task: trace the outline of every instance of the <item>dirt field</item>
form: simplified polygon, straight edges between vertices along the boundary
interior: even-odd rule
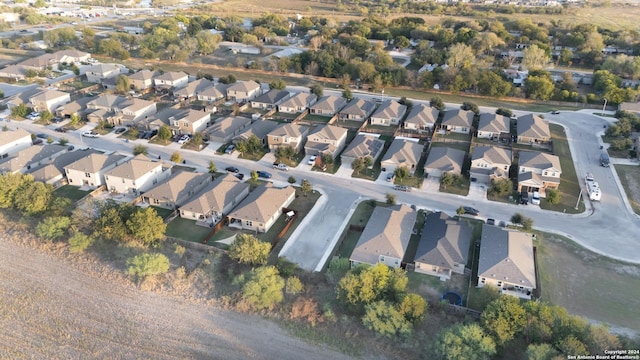
[[[5,231],[0,239],[0,326],[3,330],[0,335],[0,358],[93,359],[292,359],[347,359],[347,356],[319,346],[311,345],[289,335],[278,325],[255,316],[245,315],[223,310],[209,304],[199,304],[157,293],[141,291],[121,281],[120,277],[98,268],[99,264],[71,260],[46,251],[34,250],[12,238]]]

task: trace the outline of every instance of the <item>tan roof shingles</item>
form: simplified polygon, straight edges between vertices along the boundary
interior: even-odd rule
[[[114,164],[126,158],[125,155],[116,154],[106,155],[102,153],[89,154],[89,155],[74,162],[64,167],[69,169],[79,171],[93,173],[97,173],[101,170]]]
[[[268,219],[281,209],[281,207],[292,194],[295,194],[295,189],[290,186],[283,188],[277,188],[273,187],[269,184],[257,188],[247,196],[228,217],[232,218],[254,221],[265,224]]]
[[[383,150],[385,142],[377,137],[369,135],[363,134],[358,134],[344,151],[341,156],[346,157],[358,158],[363,157],[370,156],[375,159],[379,154]]]
[[[384,156],[381,162],[392,162],[399,165],[403,165],[407,164],[412,165],[416,165],[418,162],[422,153],[423,146],[417,142],[395,138]]]
[[[461,150],[447,147],[432,147],[430,151],[424,166],[425,168],[435,168],[445,172],[449,172],[460,173],[464,162],[465,152]]]
[[[249,185],[240,181],[241,180],[230,174],[228,174],[217,178],[197,195],[189,202],[183,205],[180,209],[196,213],[206,214],[212,211],[220,212],[240,194],[248,189]]]
[[[419,104],[414,106],[410,112],[405,120],[405,123],[417,124],[415,125],[419,126],[433,126],[436,122],[438,118],[439,114],[439,110],[424,104]]]
[[[472,154],[472,161],[480,159],[484,159],[488,162],[494,164],[511,164],[511,151],[502,148],[491,146],[484,146],[480,145],[474,147]]]
[[[193,190],[201,186],[205,182],[209,180],[210,174],[196,173],[188,171],[178,171],[166,180],[145,192],[143,196],[150,199],[167,199],[173,202],[176,202],[181,199],[185,199]]]
[[[547,122],[541,118],[533,114],[528,114],[523,116],[522,116],[517,119],[517,136],[521,136],[541,139],[542,138],[550,138],[550,131],[549,126]]]
[[[446,126],[471,128],[473,121],[474,113],[470,111],[466,111],[461,109],[456,109],[452,110],[445,110],[442,121],[442,125]]]
[[[6,171],[13,172],[18,171],[23,168],[29,166],[30,164],[39,162],[59,153],[68,151],[66,146],[52,144],[51,145],[31,146],[15,154],[4,159],[0,163],[0,172]]]
[[[337,96],[332,95],[328,95],[319,99],[315,104],[310,107],[313,109],[328,111],[335,113],[342,109],[346,105],[347,101],[345,98]]]
[[[529,287],[536,288],[535,266],[533,256],[533,248],[531,235],[513,230],[505,230],[495,226],[483,225],[479,257],[478,270],[478,276],[498,280]]]
[[[13,142],[21,138],[27,137],[31,137],[31,134],[25,130],[21,128],[19,128],[13,131],[0,131],[0,146],[8,144]]]
[[[560,160],[558,156],[536,151],[519,151],[519,166],[521,166],[543,170],[551,168],[558,169],[556,170],[561,171],[561,167]]]
[[[478,131],[488,132],[495,133],[510,133],[510,119],[507,117],[502,115],[486,113],[480,114],[478,125]]]
[[[154,169],[160,166],[162,166],[162,162],[156,162],[138,157],[136,157],[124,163],[109,171],[104,175],[109,176],[113,176],[133,180],[137,179]]]
[[[406,106],[402,105],[397,102],[393,100],[385,100],[378,108],[370,117],[377,118],[387,119],[398,118],[406,112]]]

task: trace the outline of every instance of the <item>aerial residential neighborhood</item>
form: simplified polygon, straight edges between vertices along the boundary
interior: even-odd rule
[[[610,354],[618,350],[637,357],[640,289],[637,232],[640,225],[638,76],[632,65],[639,59],[640,37],[637,30],[542,20],[497,18],[494,14],[534,14],[555,19],[590,9],[580,2],[430,3],[389,4],[385,9],[369,4],[340,3],[340,9],[359,20],[335,20],[327,13],[296,9],[297,15],[265,10],[252,3],[232,18],[211,14],[213,3],[111,5],[35,2],[4,4],[0,19],[3,48],[0,64],[0,214],[6,235],[0,240],[8,280],[22,263],[27,281],[45,276],[24,299],[24,314],[9,309],[3,327],[35,333],[46,351],[36,356],[35,347],[24,342],[0,347],[0,357],[87,358],[97,354],[87,346],[102,330],[119,334],[103,343],[105,356],[120,358],[128,348],[134,358],[211,358],[220,349],[222,358],[306,358],[463,359],[466,352],[482,359],[523,358],[548,359]],[[92,326],[83,307],[68,317],[55,315],[47,296],[69,297],[70,303],[102,295],[107,309],[123,308]],[[189,331],[175,326],[187,309],[197,335],[185,343]],[[17,281],[0,292],[2,301],[24,291],[28,283]],[[222,344],[221,325],[204,320],[213,313],[235,340]],[[176,344],[151,339],[150,331],[170,339],[169,328],[176,328]],[[59,271],[37,270],[49,262],[64,261]],[[154,303],[162,304],[168,320],[160,325]],[[58,339],[48,330],[58,320],[64,334]],[[253,328],[243,316],[264,316]],[[35,313],[45,325],[33,323]]]

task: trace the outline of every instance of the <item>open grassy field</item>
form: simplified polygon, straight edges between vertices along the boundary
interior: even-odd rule
[[[640,334],[640,267],[615,261],[588,251],[566,238],[546,233],[538,233],[537,240],[534,244],[538,249],[538,268],[541,278],[542,300],[557,305],[565,307],[570,313],[610,324],[614,330],[618,328],[628,328]]]
[[[622,165],[616,165],[614,166],[629,202],[635,213],[640,214],[640,166]]]

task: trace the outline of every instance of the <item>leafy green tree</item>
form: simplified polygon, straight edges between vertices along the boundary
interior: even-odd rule
[[[213,160],[210,160],[207,168],[209,173],[211,174],[215,174],[217,172],[217,168]]]
[[[478,105],[472,102],[463,102],[461,106],[461,109],[466,111],[470,111],[474,112],[475,115],[479,114],[479,110]]]
[[[495,301],[489,304],[482,314],[481,319],[482,325],[495,341],[497,345],[502,345],[511,340],[522,331],[526,324],[527,319],[525,310],[520,304],[519,299],[511,296],[502,296]]]
[[[468,45],[461,43],[456,43],[449,48],[448,55],[447,64],[453,68],[468,68],[472,66],[476,59],[475,54],[472,48]]]
[[[581,355],[585,356],[590,354],[585,344],[581,341],[574,335],[570,335],[558,341],[557,346],[562,354],[570,354]]]
[[[134,211],[130,218],[126,222],[126,227],[129,233],[136,239],[140,241],[145,245],[149,245],[156,241],[163,239],[165,235],[166,225],[163,220],[151,206],[146,208]]]
[[[280,276],[276,267],[272,266],[265,266],[252,269],[245,284],[243,285],[242,294],[243,299],[249,303],[255,310],[270,309],[275,305],[283,301],[284,297],[283,291],[285,284],[285,280]]]
[[[523,55],[522,64],[523,68],[530,70],[536,70],[544,68],[549,62],[550,57],[544,49],[540,48],[535,44],[530,46],[523,51]]]
[[[15,117],[19,117],[24,118],[28,115],[29,111],[28,107],[23,103],[20,104],[11,108],[11,115]]]
[[[72,125],[76,125],[80,122],[81,118],[76,114],[72,114],[70,118],[70,124]]]
[[[385,301],[379,301],[365,305],[365,314],[362,319],[364,326],[380,335],[392,338],[397,336],[403,338],[407,337],[412,333],[411,323],[407,321],[401,312],[397,310],[395,306]]]
[[[257,181],[259,177],[257,172],[256,170],[252,170],[250,174],[252,181],[256,182]]]
[[[472,323],[466,325],[460,324],[447,328],[439,334],[434,342],[429,346],[428,350],[425,354],[425,359],[444,360],[455,360],[459,359],[478,360],[485,360],[489,359],[497,353],[496,345],[493,339],[485,333],[478,324]]]
[[[292,277],[287,278],[285,285],[285,292],[290,295],[296,295],[302,293],[304,290],[304,286],[298,277],[294,276],[290,276]]]
[[[116,91],[121,94],[127,94],[131,89],[131,82],[128,76],[124,75],[125,74],[121,74],[116,77]]]
[[[35,231],[37,236],[47,241],[52,241],[57,239],[65,235],[65,231],[69,228],[70,224],[70,217],[48,217],[37,224]]]
[[[524,230],[531,230],[533,226],[534,221],[532,218],[528,217],[523,217],[521,224],[522,224]]]
[[[507,178],[495,178],[491,180],[490,189],[490,191],[494,193],[499,196],[507,194],[511,192],[513,188],[513,186],[511,180]]]
[[[362,265],[353,269],[342,278],[337,287],[337,299],[348,306],[352,309],[358,311],[362,310],[364,305],[383,299],[394,300],[398,297],[397,290],[404,291],[403,286],[407,284],[402,280],[407,275],[401,270],[392,270],[386,265],[381,262],[373,266],[366,266]]]
[[[540,344],[529,344],[526,350],[525,355],[525,360],[552,360],[556,358],[559,354],[551,344],[545,343]]]
[[[286,88],[286,83],[281,79],[277,79],[268,84],[270,88],[270,89],[283,90]]]
[[[395,205],[397,202],[397,198],[395,194],[390,193],[386,193],[385,197],[386,199],[386,203],[389,205]]]
[[[453,184],[455,181],[455,179],[453,175],[447,172],[443,172],[440,179],[440,185],[445,189],[449,186]]]
[[[10,173],[6,173],[4,174],[0,174],[0,208],[10,208],[14,207],[15,200],[15,194],[25,181],[30,181],[23,174],[17,173],[16,174]]]
[[[229,248],[228,253],[230,258],[244,264],[258,265],[262,265],[266,264],[272,247],[270,243],[261,241],[253,235],[247,234],[238,234]]]
[[[69,244],[69,251],[73,253],[77,253],[82,252],[94,243],[94,238],[83,233],[78,231],[75,231],[68,240]]]
[[[513,113],[510,109],[502,107],[496,110],[496,114],[508,117],[510,118],[513,114]]]
[[[288,183],[293,184],[297,182],[296,178],[292,176],[289,176],[288,181],[287,179]]]
[[[423,320],[427,309],[427,304],[423,297],[417,294],[411,293],[409,294],[405,294],[402,299],[398,305],[398,311],[410,322],[415,324],[416,323]]]
[[[53,187],[49,184],[33,181],[32,177],[28,180],[23,182],[19,188],[15,191],[14,204],[15,208],[26,215],[36,215],[46,211],[53,195]]]
[[[308,193],[313,191],[313,189],[312,185],[310,181],[306,179],[303,179],[301,183],[301,187],[300,189],[305,197]]]
[[[430,106],[439,110],[439,111],[443,111],[445,109],[445,105],[443,100],[440,97],[436,96],[430,99]]]
[[[349,101],[351,101],[353,99],[353,95],[350,89],[346,88],[348,89],[344,89],[342,93],[342,97],[343,97]]]
[[[332,155],[327,153],[322,155],[321,158],[322,163],[325,164],[329,165],[334,163],[334,159]]]
[[[133,155],[147,155],[148,153],[148,148],[145,146],[141,144],[139,144],[135,146],[133,150]],[[132,129],[133,131],[133,128]]]
[[[180,163],[184,160],[183,159],[181,155],[178,151],[176,151],[171,155],[170,160],[171,161],[175,163]]]
[[[313,85],[311,85],[310,90],[311,93],[316,95],[319,98],[323,96],[323,88],[321,85],[315,84]]]
[[[549,204],[558,204],[560,201],[560,194],[558,190],[554,189],[547,189],[546,192],[546,199]]]
[[[550,78],[539,76],[535,76],[529,75],[525,81],[525,93],[528,98],[536,99],[541,100],[549,100],[552,95],[554,90],[554,86],[553,82]]]
[[[498,299],[501,295],[497,287],[492,285],[487,284],[478,290],[474,298],[474,304],[476,304],[475,309],[480,311],[484,311],[484,310],[489,304]]]
[[[395,177],[401,180],[405,179],[405,178],[409,177],[409,171],[406,167],[400,166],[402,167],[397,167],[394,172]]]
[[[158,138],[166,142],[167,141],[172,138],[172,132],[169,126],[167,125],[162,125],[158,130]]]
[[[459,206],[457,210],[456,209],[456,214],[458,215],[462,215],[466,212],[465,211],[463,206]]]
[[[351,166],[355,173],[359,173],[365,168],[363,158],[357,158],[352,161]]]
[[[44,122],[46,124],[50,123],[50,122],[53,118],[53,114],[48,110],[44,110],[40,112],[40,120]]]
[[[400,35],[394,39],[393,45],[401,49],[408,48],[411,44],[408,38],[404,36]]]
[[[127,260],[127,274],[133,277],[138,281],[143,280],[147,277],[166,273],[169,269],[170,265],[169,259],[165,255],[157,253],[153,254],[145,253],[144,254],[138,255]]]
[[[204,136],[202,132],[199,131],[194,133],[192,138],[191,141],[192,144],[199,148],[204,142]]]
[[[126,239],[127,233],[127,228],[121,214],[123,209],[115,204],[108,202],[99,205],[98,215],[94,221],[94,236],[103,238],[109,240],[122,240]]]
[[[275,156],[278,161],[281,161],[285,159],[287,160],[291,160],[296,154],[296,152],[294,148],[290,146],[280,146],[282,147],[278,147],[275,153]]]

